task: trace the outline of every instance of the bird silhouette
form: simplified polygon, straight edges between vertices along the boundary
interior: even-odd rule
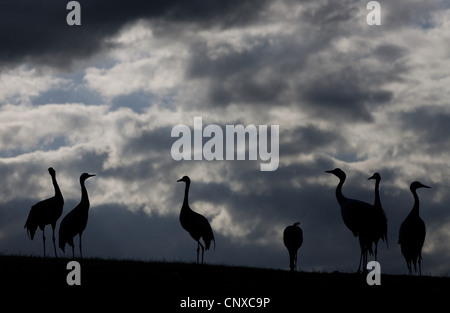
[[[339,178],[339,182],[336,189],[336,197],[341,209],[341,213],[344,223],[352,232],[355,237],[358,237],[361,251],[358,272],[361,272],[361,264],[367,264],[368,253],[373,254],[371,232],[374,213],[374,209],[372,205],[368,203],[359,200],[347,198],[342,194],[342,187],[346,179],[346,175],[344,171],[337,167],[336,169],[327,171],[325,172],[333,174]],[[362,272],[366,271],[365,265]]]
[[[55,196],[52,197],[39,202],[32,206],[25,224],[24,228],[26,228],[28,236],[33,240],[38,225],[42,232],[44,257],[46,256],[45,247],[45,226],[50,224],[52,228],[52,237],[55,255],[57,257],[55,238],[55,229],[57,221],[62,214],[63,210],[64,200],[56,179],[56,172],[51,166],[48,170],[51,177],[55,192]]]
[[[74,258],[74,245],[73,238],[77,235],[79,235],[79,242],[80,258],[82,258],[82,234],[86,227],[88,219],[88,213],[90,205],[87,190],[85,186],[85,180],[96,175],[94,174],[83,173],[80,177],[81,192],[82,194],[80,203],[65,216],[61,222],[59,230],[59,246],[62,251],[65,252],[65,247],[66,243],[72,247],[72,255]]]
[[[401,247],[401,251],[406,261],[409,274],[412,274],[412,269],[411,264],[414,264],[414,269],[417,273],[417,264],[419,271],[419,277],[421,274],[421,263],[422,259],[421,252],[424,242],[426,234],[426,227],[424,222],[419,215],[419,199],[416,190],[419,188],[432,188],[417,181],[411,183],[410,188],[414,198],[414,204],[412,209],[406,218],[402,223],[399,230],[399,238],[398,242]]]
[[[204,251],[210,248],[211,241],[214,241],[214,250],[215,248],[215,240],[213,232],[211,227],[207,219],[202,215],[194,211],[190,208],[188,198],[190,185],[191,181],[188,176],[184,176],[176,182],[186,182],[184,198],[179,218],[181,225],[191,236],[198,243],[197,250],[197,263],[199,263],[199,251],[201,247],[202,253],[202,265],[203,263],[204,255]],[[203,238],[204,246],[200,241],[201,238]]]
[[[380,239],[384,241],[388,248],[387,227],[387,220],[386,215],[381,203],[379,192],[379,188],[381,177],[379,173],[375,173],[367,180],[375,179],[375,198],[373,206],[375,210],[374,230],[374,234],[372,234],[374,246],[374,252],[375,260],[377,260],[378,243]]]
[[[289,253],[290,264],[289,265],[291,271],[295,271],[297,267],[297,257],[298,249],[302,246],[303,240],[303,234],[302,229],[298,226],[301,222],[297,222],[292,225],[288,226],[284,229],[283,236],[283,242]]]

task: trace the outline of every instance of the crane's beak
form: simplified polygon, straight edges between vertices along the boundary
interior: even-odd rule
[[[375,178],[373,174],[372,176],[368,178],[368,180],[372,179],[376,179]]]
[[[423,185],[422,183],[421,187],[426,188],[432,188],[426,185]]]
[[[176,181],[179,182],[183,181],[184,180],[180,179],[178,180]]]
[[[327,173],[333,173],[333,170],[326,170],[328,171],[324,171]]]
[[[88,174],[88,178],[89,177],[97,176],[95,174]]]

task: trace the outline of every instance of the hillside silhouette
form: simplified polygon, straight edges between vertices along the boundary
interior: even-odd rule
[[[368,286],[365,275],[353,273],[294,272],[285,270],[174,262],[87,258],[78,260],[81,266],[81,286],[69,286],[66,282],[67,275],[70,271],[65,268],[70,259],[2,255],[0,259],[0,278],[5,291],[2,295],[5,304],[19,295],[27,299],[35,298],[42,302],[42,307],[46,303],[52,303],[53,299],[66,302],[72,309],[79,308],[98,306],[104,309],[109,307],[113,308],[118,305],[140,308],[164,308],[163,312],[205,312],[206,308],[194,310],[180,307],[181,300],[189,299],[209,299],[222,304],[213,307],[209,312],[273,312],[282,309],[296,308],[311,304],[319,308],[331,308],[348,307],[356,299],[371,301],[371,309],[381,305],[400,303],[413,305],[411,301],[416,295],[425,301],[428,294],[435,299],[446,299],[443,295],[450,293],[450,278],[444,277],[393,275],[382,275],[380,286]],[[224,306],[225,298],[269,298],[270,302],[266,308],[228,308]],[[31,300],[20,305],[31,304]],[[410,295],[405,299],[404,294]]]

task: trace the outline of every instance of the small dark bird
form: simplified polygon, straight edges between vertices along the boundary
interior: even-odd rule
[[[379,173],[375,173],[367,180],[375,179],[375,198],[373,206],[375,208],[375,212],[374,227],[372,236],[375,247],[374,251],[375,259],[376,261],[377,259],[378,243],[380,239],[384,241],[388,248],[387,225],[387,220],[386,215],[381,203],[379,191],[379,187],[381,179],[381,175]]]
[[[298,249],[302,246],[303,240],[303,234],[302,229],[298,226],[301,222],[297,222],[292,225],[288,226],[284,229],[283,236],[283,241],[289,253],[290,264],[289,265],[291,271],[295,271],[297,267],[297,257]]]
[[[213,232],[211,227],[207,219],[202,215],[192,210],[189,205],[188,198],[189,190],[191,181],[188,176],[184,176],[176,182],[186,182],[183,204],[181,209],[179,218],[181,225],[191,236],[198,244],[197,251],[197,263],[199,263],[199,251],[201,247],[202,253],[202,265],[203,263],[204,255],[204,251],[210,248],[211,241],[214,241],[214,249],[215,247],[215,240]],[[203,238],[204,246],[200,241],[201,238]]]
[[[402,254],[406,261],[409,274],[412,274],[412,269],[411,264],[414,264],[414,269],[417,273],[417,263],[420,277],[421,273],[421,264],[422,258],[421,253],[426,234],[426,227],[424,222],[419,215],[419,200],[416,189],[421,188],[432,188],[416,181],[409,186],[414,198],[414,204],[412,210],[400,226],[398,243],[400,244]]]
[[[358,237],[361,251],[358,272],[361,272],[361,266],[363,262],[363,273],[366,269],[368,253],[373,254],[371,232],[373,228],[374,207],[370,204],[362,201],[345,197],[342,192],[342,187],[346,179],[346,175],[344,171],[337,167],[336,169],[327,171],[325,172],[333,174],[339,178],[339,182],[336,188],[336,197],[341,209],[341,213],[344,223],[352,232],[355,237]]]
[[[55,192],[55,196],[39,202],[32,206],[25,224],[24,228],[26,228],[28,236],[33,240],[36,230],[38,226],[42,230],[43,236],[43,241],[44,257],[46,256],[45,249],[45,226],[49,224],[51,225],[53,234],[52,237],[55,255],[56,258],[57,256],[55,240],[55,229],[57,221],[62,214],[63,210],[64,200],[60,189],[56,180],[56,172],[51,166],[48,170],[51,177]]]
[[[94,174],[83,173],[80,177],[81,193],[81,200],[79,204],[65,216],[61,222],[59,230],[59,246],[62,251],[65,252],[65,243],[72,247],[72,254],[74,258],[74,245],[73,238],[77,235],[79,235],[79,242],[80,258],[82,258],[82,234],[86,227],[88,219],[88,213],[90,205],[87,190],[85,186],[85,180],[96,175]]]

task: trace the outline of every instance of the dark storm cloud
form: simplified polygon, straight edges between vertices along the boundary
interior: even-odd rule
[[[231,103],[237,103],[249,105],[282,105],[293,102],[305,108],[315,117],[340,120],[349,118],[358,122],[372,122],[372,109],[391,103],[393,92],[382,87],[391,82],[400,82],[411,70],[404,59],[411,51],[394,44],[385,43],[374,46],[369,52],[365,51],[367,46],[347,52],[338,51],[334,43],[354,35],[358,20],[356,16],[361,3],[356,1],[336,2],[329,1],[318,5],[304,0],[301,15],[298,20],[291,20],[285,24],[296,36],[282,34],[272,37],[263,33],[244,36],[245,48],[232,46],[234,43],[224,42],[212,48],[207,42],[196,42],[189,47],[192,55],[187,72],[188,78],[199,79],[207,86],[207,97],[204,101],[205,105],[225,106]],[[372,64],[365,60],[374,60]],[[319,61],[313,61],[317,57]]]
[[[81,8],[81,26],[69,26],[66,22],[66,17],[69,12],[66,8],[68,1],[55,3],[44,0],[32,1],[21,0],[3,2],[0,8],[0,64],[4,66],[21,62],[31,62],[60,67],[69,67],[73,61],[89,57],[108,46],[105,40],[117,33],[123,26],[140,19],[155,19],[178,23],[190,23],[207,27],[212,26],[225,27],[248,23],[253,20],[264,6],[267,1],[224,1],[216,2],[200,0],[178,1],[124,1],[120,0],[110,1],[79,1]]]
[[[170,128],[165,127],[156,129],[152,131],[144,131],[141,136],[127,139],[122,148],[119,157],[120,159],[125,160],[131,159],[136,157],[138,159],[129,165],[122,164],[122,166],[109,168],[102,170],[102,177],[109,178],[120,177],[120,179],[128,182],[145,180],[149,178],[156,178],[161,170],[160,165],[164,171],[169,172],[168,168],[172,166],[173,161],[170,157],[171,142],[166,138],[170,138]],[[154,165],[158,165],[159,169],[157,171]],[[163,156],[165,151],[167,157]]]
[[[352,149],[346,140],[337,132],[329,130],[323,130],[311,125],[306,126],[301,126],[283,131],[282,136],[289,139],[285,141],[282,140],[280,144],[280,154],[284,156],[291,155],[295,155],[299,153],[307,154],[313,152],[317,153],[323,150],[329,151],[330,147],[335,147],[341,153],[345,151],[349,152]]]
[[[298,36],[293,39],[292,34],[279,33],[275,37],[264,33],[245,34],[245,29],[242,36],[243,44],[237,44],[225,41],[212,47],[206,41],[194,42],[189,48],[192,54],[186,75],[191,79],[201,79],[207,85],[208,95],[204,103],[221,106],[225,106],[231,103],[240,103],[251,105],[283,105],[291,100],[286,98],[286,94],[291,93],[290,89],[301,75],[307,75],[301,72],[305,69],[305,64],[310,56],[329,46],[331,36],[328,34],[324,37],[308,31],[312,25],[306,24],[301,24],[303,28],[298,30]],[[287,27],[294,31],[301,25],[295,22],[291,24],[286,24]],[[332,35],[339,35],[337,29]]]
[[[188,76],[195,79],[208,78],[209,99],[207,103],[218,105],[227,105],[232,102],[257,103],[271,104],[279,101],[282,93],[287,87],[286,80],[294,70],[300,68],[303,62],[299,56],[290,54],[287,46],[282,42],[283,49],[270,44],[268,38],[260,38],[256,35],[256,38],[247,38],[246,43],[250,47],[244,51],[238,51],[230,44],[226,44],[216,47],[216,51],[221,49],[229,51],[215,58],[209,57],[209,48],[203,43],[192,46],[193,57],[189,65]],[[288,62],[292,63],[289,72],[280,72],[282,66]],[[296,53],[302,52],[297,46]],[[262,74],[265,69],[270,73]],[[278,37],[277,42],[282,40]],[[297,61],[292,62],[293,58]]]
[[[393,44],[381,44],[375,48],[373,52],[375,57],[381,61],[383,62],[387,62],[392,63],[398,60],[407,54],[407,51],[403,48]]]
[[[300,92],[300,97],[305,103],[307,109],[317,117],[332,120],[351,120],[355,122],[373,122],[371,107],[387,103],[391,100],[393,95],[390,91],[384,90],[377,85],[372,83],[371,72],[364,73],[349,65],[334,72],[321,74],[319,77],[312,79],[302,86]]]
[[[422,106],[410,112],[398,114],[398,119],[401,124],[401,132],[403,135],[405,153],[412,153],[409,147],[419,148],[419,150],[413,152],[429,156],[442,153],[446,154],[450,148],[450,143],[448,139],[450,120],[450,115],[446,108],[435,106]],[[414,145],[411,145],[413,140]]]
[[[323,2],[317,5],[310,5],[303,11],[301,16],[301,20],[305,20],[316,25],[317,27],[322,28],[334,28],[340,24],[347,22],[353,18],[356,14],[360,5],[360,1],[350,0],[344,1],[328,1],[324,3]],[[314,3],[314,2],[319,3],[316,1],[303,1],[305,2]]]
[[[448,8],[448,1],[442,0],[439,0],[430,2],[418,1],[408,1],[407,3],[398,1],[387,1],[382,4],[382,24],[390,29],[408,27],[414,27],[426,29],[435,27],[435,23],[433,14],[445,8]]]

